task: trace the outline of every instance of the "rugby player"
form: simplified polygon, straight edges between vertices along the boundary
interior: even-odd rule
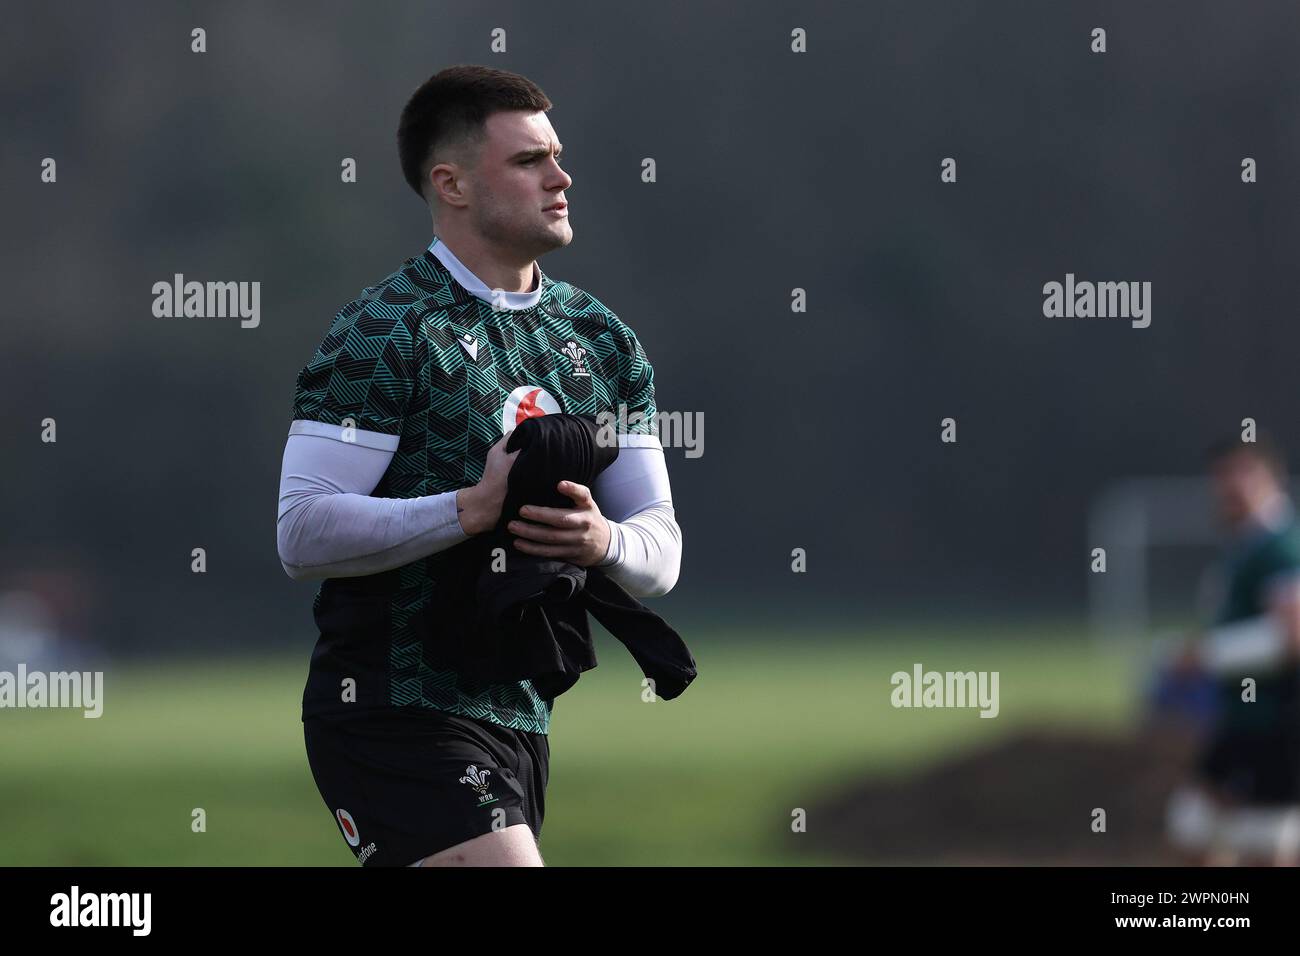
[[[547,117],[551,102],[537,85],[517,74],[476,65],[441,70],[416,90],[400,115],[398,147],[404,178],[431,211],[433,238],[428,247],[340,310],[298,379],[281,477],[277,530],[279,560],[294,580],[323,579],[312,606],[319,632],[302,701],[305,742],[312,774],[342,836],[363,866],[543,865],[539,849],[547,781],[552,700],[543,699],[529,681],[484,685],[437,664],[431,645],[439,639],[430,557],[493,529],[500,518],[510,466],[503,438],[526,417],[554,413],[613,415],[621,422],[618,459],[588,487],[568,481],[558,485],[573,507],[529,507],[511,527],[521,551],[600,569],[638,598],[665,594],[677,581],[682,546],[664,456],[656,431],[654,371],[635,332],[594,296],[543,273],[536,259],[573,241],[561,142]]]
[[[1169,811],[1170,834],[1175,843],[1205,864],[1269,863],[1288,866],[1300,861],[1300,526],[1286,488],[1287,472],[1282,452],[1269,437],[1261,434],[1251,444],[1229,437],[1209,449],[1211,481],[1220,517],[1232,535],[1221,565],[1218,608],[1209,634],[1188,647],[1181,666],[1195,666],[1215,676],[1219,699],[1210,733],[1197,764],[1192,784],[1174,792]]]

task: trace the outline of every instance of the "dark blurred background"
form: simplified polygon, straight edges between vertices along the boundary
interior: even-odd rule
[[[393,135],[404,99],[430,74],[454,62],[484,62],[530,75],[556,103],[550,117],[568,150],[575,240],[542,267],[603,299],[638,331],[655,366],[660,409],[704,413],[704,456],[669,452],[674,495],[686,543],[681,582],[666,602],[729,607],[729,614],[841,606],[847,615],[913,609],[1081,608],[1086,588],[1085,509],[1116,476],[1196,472],[1204,443],[1252,415],[1293,445],[1300,434],[1290,369],[1300,338],[1295,322],[1300,79],[1295,63],[1300,11],[1293,3],[1091,3],[1087,11],[1037,3],[650,5],[646,6],[490,4],[28,6],[5,30],[6,490],[5,566],[79,563],[104,588],[97,624],[115,647],[301,640],[309,594],[280,571],[273,541],[278,472],[296,377],[341,306],[428,244],[429,216],[400,177]],[[1152,281],[1153,323],[1143,330],[1121,320],[1044,318],[1041,286],[1070,272],[1080,279]],[[262,283],[262,323],[152,317],[152,284],[175,274]],[[208,548],[208,575],[189,572],[191,547]],[[789,551],[808,548],[809,574],[790,574]],[[958,419],[958,445],[940,444],[939,421]],[[57,445],[39,443],[39,421],[57,419]],[[1108,53],[1089,52],[1092,27],[1107,28]],[[958,159],[958,183],[939,182],[940,160]],[[1240,182],[1242,157],[1258,160],[1259,183]],[[58,185],[40,183],[40,162],[58,160]],[[208,53],[190,53],[192,27],[207,29]],[[488,51],[492,28],[507,29],[507,54]],[[340,183],[342,158],[357,159],[359,182]],[[791,53],[789,32],[808,30],[808,54]],[[641,158],[656,158],[658,183],[640,182]],[[790,312],[791,288],[807,289],[808,312]]]
[[[655,368],[659,411],[704,415],[703,457],[667,452],[685,548],[680,583],[655,605],[667,618],[732,626],[928,619],[999,624],[1037,614],[1082,622],[1088,598],[1089,511],[1112,483],[1136,476],[1197,475],[1204,446],[1250,417],[1300,449],[1295,383],[1300,127],[1299,9],[1293,2],[899,3],[482,3],[28,5],[9,8],[0,45],[4,111],[4,504],[0,586],[46,596],[60,629],[118,657],[257,649],[297,655],[305,676],[315,585],[290,582],[275,555],[276,491],[296,379],[340,307],[429,244],[429,215],[400,177],[394,131],[405,99],[428,76],[451,63],[478,62],[527,74],[555,101],[550,117],[564,145],[575,240],[540,265],[603,300],[637,331]],[[188,279],[261,282],[261,326],[245,330],[236,319],[154,318],[152,285],[179,272]],[[1044,318],[1042,285],[1076,279],[1152,282],[1152,321]],[[790,573],[792,548],[808,549],[808,573]],[[58,184],[40,182],[42,158],[57,159]],[[942,418],[957,419],[958,443],[940,443]],[[958,160],[958,182],[939,182],[944,157]],[[190,572],[193,547],[207,549],[207,574]],[[358,183],[339,181],[344,157],[357,159]],[[1106,28],[1107,53],[1090,53],[1092,28]],[[1242,158],[1258,161],[1258,183],[1241,182]],[[192,28],[206,29],[207,53],[190,52]],[[39,441],[44,418],[57,420],[57,444]],[[807,54],[790,51],[793,28],[807,30]],[[507,53],[491,53],[491,30],[506,29]],[[656,159],[658,182],[641,182],[642,158]],[[793,288],[807,290],[807,313],[790,311]],[[1188,598],[1186,576],[1174,576],[1172,598]]]

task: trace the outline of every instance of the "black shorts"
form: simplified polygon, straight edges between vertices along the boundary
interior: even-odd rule
[[[491,723],[429,709],[402,708],[335,717],[311,717],[304,720],[306,751],[315,782],[344,840],[364,866],[404,866],[488,832],[521,823],[529,826],[536,841],[540,841],[549,758],[548,736],[510,729]]]
[[[1300,732],[1285,723],[1278,728],[1267,731],[1220,728],[1212,735],[1199,759],[1199,770],[1202,777],[1222,793],[1244,804],[1255,805],[1283,805],[1300,803]]]

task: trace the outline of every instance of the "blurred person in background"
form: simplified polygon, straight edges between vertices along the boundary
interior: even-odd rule
[[[1300,528],[1286,487],[1287,471],[1283,453],[1267,435],[1258,434],[1252,443],[1233,437],[1216,442],[1208,451],[1209,477],[1218,515],[1230,538],[1218,567],[1219,601],[1210,626],[1204,634],[1181,649],[1168,672],[1167,681],[1194,685],[1199,676],[1210,675],[1217,688],[1217,703],[1190,783],[1172,794],[1168,810],[1169,835],[1174,844],[1205,865],[1267,864],[1294,865],[1300,861]]]

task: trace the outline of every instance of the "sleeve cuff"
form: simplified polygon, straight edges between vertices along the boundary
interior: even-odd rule
[[[619,524],[606,518],[606,521],[610,531],[610,538],[606,553],[603,559],[597,563],[596,567],[609,567],[617,564],[621,556],[621,528]]]
[[[457,499],[458,491],[450,491],[435,496],[436,520],[438,529],[445,529],[449,532],[453,530],[464,540],[470,537],[460,524]]]
[[[400,444],[400,435],[389,434],[359,429],[354,427],[349,431],[340,425],[300,419],[291,422],[289,435],[308,435],[328,438],[349,444],[353,444],[378,450],[396,452]]]

